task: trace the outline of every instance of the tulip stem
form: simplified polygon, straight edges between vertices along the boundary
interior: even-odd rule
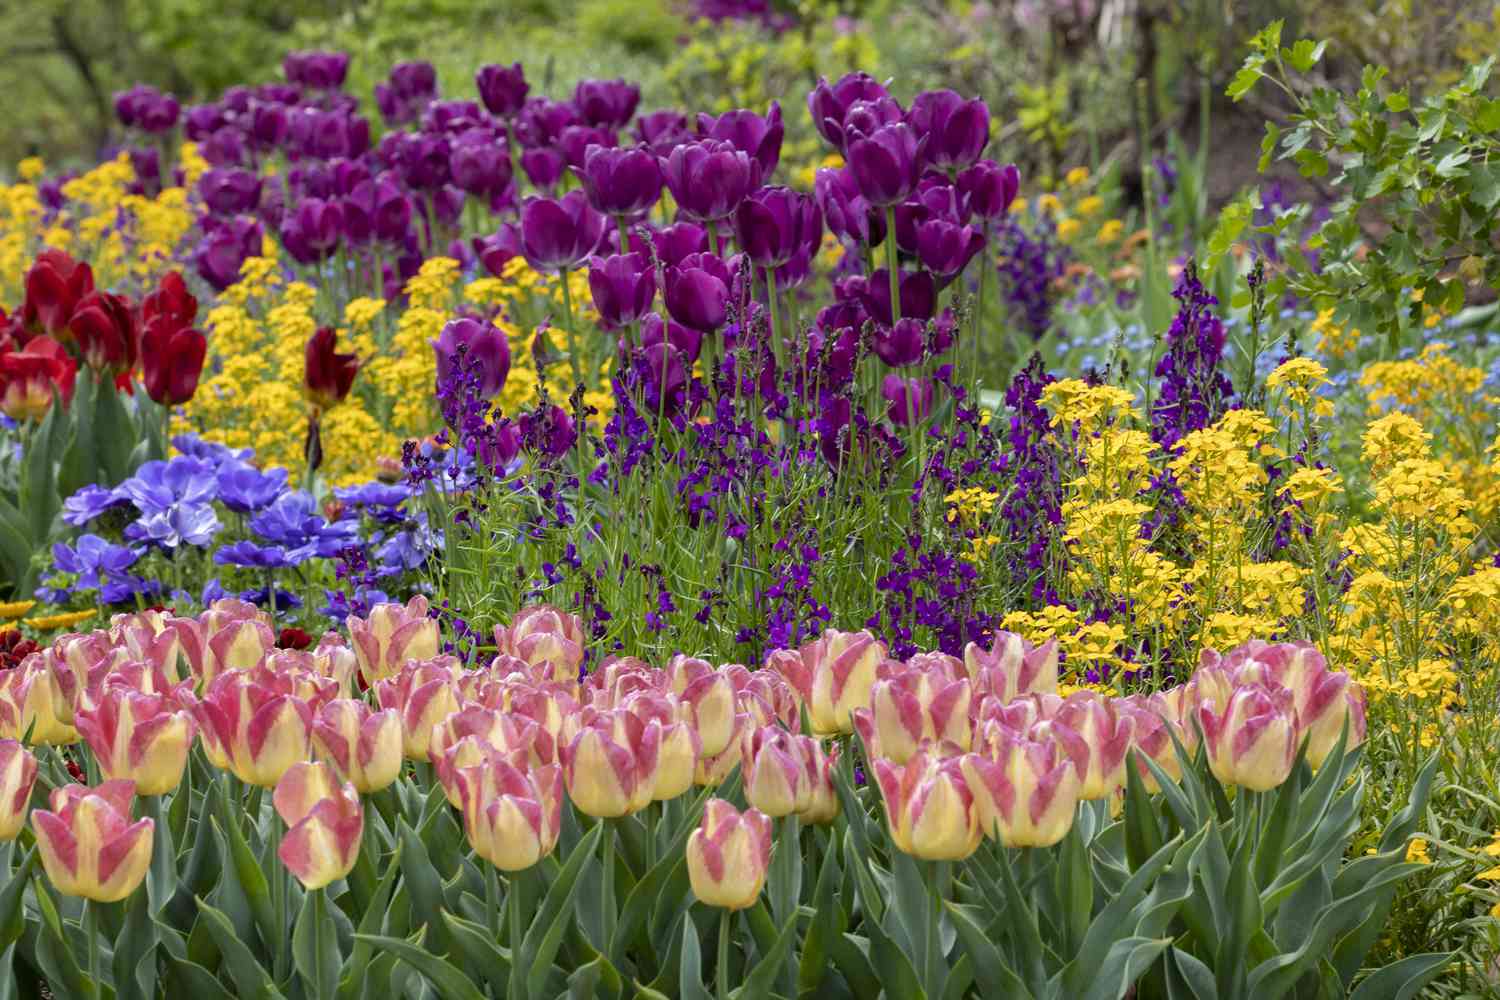
[[[896,227],[894,205],[886,206],[887,226],[888,230],[885,245],[886,252],[892,321],[892,327],[901,320],[901,307],[899,297],[899,278]]]
[[[581,387],[583,383],[582,369],[579,358],[579,347],[575,328],[569,283],[569,270],[565,267],[559,273],[563,303],[565,330],[568,335],[568,353],[575,387]]]
[[[727,1000],[730,994],[728,962],[731,925],[734,911],[725,907],[721,912],[716,971],[717,994],[718,1000]]]
[[[499,905],[499,891],[497,869],[491,864],[486,864],[485,869],[487,926],[498,941],[500,932]]]
[[[604,826],[602,837],[602,870],[601,915],[602,940],[600,951],[609,955],[614,935],[616,911],[614,890],[615,880],[615,823],[609,819],[600,819]]]
[[[88,951],[89,982],[96,996],[103,997],[104,991],[99,976],[99,954],[100,946],[98,922],[98,908],[103,905],[93,900],[85,900],[82,917]]]
[[[514,1000],[524,1000],[526,993],[526,971],[521,968],[521,954],[526,929],[523,925],[523,920],[519,885],[522,873],[514,872],[510,875],[506,895],[511,956],[511,970],[508,996]],[[494,878],[494,869],[491,865],[491,877]]]
[[[323,945],[323,928],[327,920],[326,907],[326,888],[312,889],[313,927],[312,941],[313,951],[312,965],[314,978],[314,994],[317,1000],[327,1000],[327,994],[324,988],[323,968],[324,964]]]

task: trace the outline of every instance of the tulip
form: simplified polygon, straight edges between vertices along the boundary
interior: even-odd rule
[[[750,156],[759,165],[762,177],[770,177],[778,165],[784,132],[781,110],[778,102],[772,101],[764,118],[746,109],[731,110],[715,117],[702,113],[698,115],[699,132],[704,138],[726,142]]]
[[[944,219],[934,218],[918,224],[916,231],[916,253],[923,265],[941,278],[950,279],[961,273],[984,246],[984,233],[972,227],[957,225]]]
[[[1008,847],[1042,847],[1058,843],[1071,828],[1082,784],[1074,763],[1056,741],[1038,741],[1006,734],[991,749],[991,756],[971,752],[960,759],[961,770],[974,794],[983,831]]]
[[[363,812],[358,793],[351,784],[328,787],[324,778],[309,779],[309,771],[324,765],[303,765],[300,769],[289,771],[272,797],[278,811],[291,827],[278,845],[278,856],[287,869],[309,890],[320,889],[350,874],[356,861],[363,832]],[[282,795],[283,784],[299,793]],[[312,785],[318,786],[319,797],[311,799]]]
[[[675,202],[683,215],[696,222],[708,223],[728,218],[752,189],[760,186],[761,166],[748,155],[727,143],[710,140],[678,145],[663,162],[663,176]]]
[[[529,263],[536,269],[546,271],[563,271],[573,268],[589,256],[599,244],[605,225],[605,217],[589,206],[586,196],[580,191],[573,191],[558,200],[534,197],[526,199],[521,212],[522,249]]]
[[[481,398],[490,399],[497,395],[504,386],[510,369],[510,347],[506,334],[492,323],[465,316],[459,316],[445,324],[437,340],[431,341],[436,357],[437,383],[442,384],[450,382],[461,353],[465,371],[471,371],[478,380],[478,390]]]
[[[260,204],[261,194],[261,179],[256,173],[247,170],[232,168],[214,168],[203,172],[198,181],[197,189],[205,205],[216,215],[233,216],[254,212]]]
[[[538,188],[548,192],[553,190],[567,165],[563,153],[551,148],[532,148],[524,150],[521,156],[521,163],[523,170],[532,184]]]
[[[530,868],[554,850],[560,833],[563,786],[561,770],[556,764],[528,769],[521,754],[489,753],[483,762],[461,769],[458,773],[466,835],[476,854],[502,871],[520,871]]]
[[[408,661],[395,675],[378,682],[375,687],[378,702],[382,709],[395,709],[402,721],[404,755],[411,760],[428,760],[433,727],[459,708],[457,684],[458,660],[451,656],[439,656],[426,661]]]
[[[301,264],[312,264],[327,258],[337,249],[343,230],[343,210],[340,201],[307,197],[299,201],[294,213],[283,219],[280,232],[282,240],[291,256]]]
[[[242,216],[216,226],[206,233],[194,251],[195,267],[201,277],[218,291],[223,291],[238,281],[243,262],[249,258],[260,256],[264,231],[256,220]]]
[[[710,757],[718,755],[727,747],[734,729],[736,710],[736,694],[728,676],[710,668],[685,684],[679,694],[682,717],[691,724],[699,736],[702,754]]]
[[[509,151],[503,141],[498,142],[486,139],[477,139],[469,142],[459,142],[450,150],[449,171],[454,185],[470,194],[488,199],[502,195],[512,182],[512,163]]]
[[[225,672],[211,683],[194,709],[207,756],[216,766],[228,769],[243,782],[263,787],[273,787],[292,765],[308,758],[313,710],[307,701],[295,696],[291,677],[262,670]]]
[[[59,397],[65,407],[70,403],[75,382],[76,366],[60,343],[47,336],[33,337],[22,350],[0,352],[0,411],[15,421],[41,421],[51,407],[54,397]]]
[[[940,758],[923,749],[901,766],[879,757],[872,759],[872,767],[885,804],[890,835],[897,848],[915,857],[928,860],[963,860],[975,852],[982,838],[979,811],[975,795],[960,768],[960,757]]]
[[[994,221],[1005,217],[1019,190],[1019,173],[1015,165],[1000,166],[990,160],[982,160],[961,173],[957,180],[959,190],[963,197],[967,210],[988,221]]]
[[[904,378],[895,374],[889,374],[884,377],[881,387],[882,396],[888,403],[888,417],[896,426],[908,426],[927,419],[933,411],[934,389],[932,380],[918,377]]]
[[[950,89],[919,93],[912,103],[908,119],[914,130],[926,140],[926,161],[940,170],[951,170],[970,166],[978,160],[989,138],[989,110],[983,101],[977,98],[966,101]]]
[[[817,825],[825,825],[832,822],[840,812],[840,802],[833,780],[833,769],[836,765],[838,752],[837,744],[831,752],[825,752],[817,740],[807,737],[800,737],[797,742],[802,755],[804,768],[808,776],[810,792],[808,806],[799,813],[799,818],[804,822]]]
[[[679,144],[692,141],[693,137],[689,129],[687,117],[677,110],[663,109],[639,116],[636,120],[635,131],[639,141],[658,156],[666,156]]]
[[[637,716],[622,711],[600,714],[560,750],[563,772],[569,795],[578,811],[590,816],[612,818],[639,811],[652,801],[660,762],[662,727],[656,722],[643,723]]]
[[[973,641],[966,645],[963,654],[964,664],[975,684],[975,694],[982,698],[995,698],[1003,705],[1022,695],[1034,693],[1056,693],[1057,687],[1058,645],[1053,639],[1037,647],[1013,632],[995,631],[992,636],[988,651]]]
[[[25,300],[21,314],[27,325],[53,336],[63,333],[67,328],[77,304],[94,290],[92,270],[88,264],[76,261],[64,251],[49,248],[40,252],[25,276]]]
[[[59,675],[34,661],[29,665],[24,665],[0,671],[0,733],[6,738],[27,738],[32,744],[49,745],[64,745],[76,742],[79,734],[71,724],[73,712],[61,686]]]
[[[482,101],[489,112],[501,118],[512,118],[519,112],[525,101],[529,88],[521,64],[517,62],[508,67],[499,65],[485,65],[476,73],[476,85]]]
[[[752,807],[742,813],[724,799],[712,798],[706,805],[700,826],[690,834],[686,848],[687,869],[694,896],[704,904],[730,910],[745,909],[755,904],[765,883],[771,852],[771,823],[769,818]]]
[[[323,706],[312,724],[312,741],[318,751],[337,771],[342,780],[350,782],[360,793],[369,794],[389,786],[399,776],[402,764],[403,736],[400,715],[393,709],[373,711],[362,701],[351,699],[331,700]]]
[[[656,156],[644,148],[618,149],[597,145],[588,145],[585,151],[582,168],[576,171],[594,208],[608,215],[624,218],[634,218],[649,210],[659,200],[663,181],[660,164]]]
[[[299,762],[288,769],[275,786],[272,799],[275,810],[288,827],[293,827],[314,810],[320,801],[338,794],[341,783],[335,770],[325,763]]]
[[[282,63],[283,71],[289,82],[317,90],[336,90],[343,85],[349,65],[348,53],[325,51],[295,51],[284,56]]]
[[[154,822],[149,818],[130,823],[134,783],[128,780],[110,780],[94,788],[73,783],[53,790],[50,797],[50,810],[35,810],[31,819],[44,870],[55,888],[62,894],[102,902],[114,902],[126,898],[142,883],[149,868],[154,838]]]
[[[1175,724],[1167,722],[1153,705],[1153,696],[1134,695],[1117,701],[1117,711],[1131,715],[1133,732],[1132,744],[1142,756],[1151,760],[1175,781],[1181,778],[1180,762],[1171,737]],[[1159,790],[1159,784],[1143,758],[1137,762],[1137,769],[1147,791],[1153,793]]]
[[[539,765],[548,762],[551,756],[549,741],[537,723],[523,715],[501,711],[476,704],[469,704],[433,725],[429,740],[428,756],[452,803],[460,806],[456,770],[481,760],[486,748],[509,753],[523,751],[532,762]],[[539,736],[544,744],[538,752]]]
[[[884,213],[871,206],[860,193],[851,173],[846,169],[821,168],[817,171],[815,182],[815,197],[830,231],[844,240],[860,245],[877,246],[885,240],[886,224]]]
[[[704,253],[710,249],[707,231],[703,226],[689,222],[679,222],[652,232],[650,238],[658,260],[665,268],[678,266],[690,255]]]
[[[736,228],[739,244],[749,259],[759,266],[773,268],[787,263],[802,246],[820,242],[822,223],[821,214],[810,196],[782,187],[768,187],[755,192],[742,201],[736,211]]]
[[[555,461],[569,454],[577,441],[577,430],[571,414],[556,404],[540,406],[535,410],[521,415],[517,422],[521,433],[522,445],[529,454]]]
[[[874,352],[884,363],[893,367],[906,367],[919,363],[926,354],[926,324],[921,320],[908,317],[897,322],[891,327],[880,327],[875,330],[873,342]]]
[[[952,680],[926,671],[903,669],[876,680],[870,692],[870,707],[854,710],[854,724],[870,753],[904,765],[925,743],[947,741],[967,751],[971,735],[969,712],[971,692],[969,679]]]
[[[275,648],[275,637],[270,627],[253,605],[237,601],[220,603],[196,619],[174,618],[167,623],[175,632],[190,670],[206,686],[224,672],[248,670],[260,664],[268,653]]]
[[[924,322],[932,318],[936,310],[937,300],[937,288],[932,276],[924,270],[899,272],[899,291],[900,317],[917,319]],[[888,271],[882,268],[873,272],[868,281],[856,287],[856,294],[870,316],[881,326],[891,326],[893,318],[891,308],[891,285]]]
[[[884,87],[868,74],[861,72],[847,74],[831,86],[826,79],[820,78],[816,87],[809,93],[808,105],[813,124],[822,136],[841,153],[845,153],[845,135],[843,124],[849,107],[859,101],[875,101],[888,96]]]
[[[1264,791],[1277,787],[1289,776],[1296,755],[1298,740],[1295,710],[1291,693],[1282,688],[1256,685],[1236,687],[1221,710],[1210,704],[1201,705],[1198,710],[1210,768],[1216,778],[1225,785],[1238,785],[1254,791]]]
[[[655,295],[656,279],[655,271],[647,257],[640,253],[627,253],[603,258],[595,257],[590,262],[589,282],[595,306],[606,328],[616,328],[637,322],[649,313]]]
[[[742,761],[742,735],[755,724],[747,714],[739,714],[735,718],[729,741],[721,752],[716,755],[703,754],[698,761],[694,776],[694,784],[700,786],[709,786],[722,784]]]
[[[142,378],[148,397],[162,406],[182,405],[192,399],[196,390],[206,355],[207,340],[202,332],[192,328],[173,329],[167,322],[157,321],[145,327],[141,345]]]
[[[38,765],[35,757],[15,739],[0,740],[0,841],[12,841],[18,836],[25,822],[30,798],[37,774]]]
[[[95,291],[83,298],[78,304],[69,323],[69,328],[84,360],[94,370],[113,376],[130,371],[136,362],[139,348],[139,338],[131,304],[122,296]]]
[[[722,326],[727,316],[729,294],[732,278],[728,268],[720,258],[708,253],[687,255],[678,266],[666,268],[663,299],[673,319],[685,326],[703,333],[710,333]]]
[[[1129,751],[1135,744],[1136,723],[1132,712],[1119,708],[1116,700],[1103,698],[1091,691],[1081,691],[1068,696],[1057,714],[1057,722],[1078,735],[1086,752],[1086,764],[1078,769],[1081,782],[1080,798],[1087,800],[1107,798],[1123,787],[1125,780],[1125,764]]]
[[[921,168],[924,144],[909,125],[903,123],[881,124],[868,134],[851,130],[848,145],[849,169],[862,195],[870,204],[882,208],[898,204],[910,196],[916,188]]]
[[[775,722],[794,732],[799,731],[801,726],[799,694],[782,674],[770,671],[749,671],[741,665],[725,668],[736,688],[736,711],[747,714],[756,726],[770,725]]]
[[[1347,726],[1346,751],[1363,742],[1366,734],[1365,698],[1362,688],[1351,680],[1348,674],[1336,671],[1324,671],[1293,691],[1299,727],[1299,740],[1306,738],[1308,763],[1315,770],[1321,767]]]
[[[769,654],[766,666],[779,672],[798,694],[808,713],[814,734],[853,733],[852,714],[855,708],[867,705],[878,666],[885,659],[886,647],[867,632],[847,633],[830,629],[798,650],[779,650]]]
[[[811,778],[805,765],[805,755],[795,736],[778,726],[768,726],[755,729],[746,729],[741,736],[741,757],[746,801],[769,817],[778,818],[803,811],[813,806]]]
[[[582,625],[576,617],[549,605],[533,605],[522,609],[514,615],[508,627],[497,626],[494,635],[497,651],[503,654],[514,656],[533,666],[551,664],[552,671],[543,675],[552,680],[570,681],[576,679],[582,665],[584,637]]]
[[[80,709],[75,715],[75,726],[93,752],[105,779],[129,778],[134,780],[137,793],[144,796],[162,795],[179,787],[197,728],[189,712],[169,695],[140,693],[126,688],[107,688],[94,706]]]
[[[348,394],[361,363],[356,355],[336,353],[337,332],[332,327],[320,327],[307,342],[304,393],[316,411],[327,410],[342,401]]]
[[[652,795],[654,801],[667,801],[685,793],[692,787],[699,762],[703,755],[701,739],[696,729],[685,722],[670,722],[662,724],[658,769]]]
[[[576,85],[573,101],[588,124],[613,129],[623,127],[633,115],[640,98],[640,88],[623,80],[582,80]]]

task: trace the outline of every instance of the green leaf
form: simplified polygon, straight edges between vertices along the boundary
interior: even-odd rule
[[[442,916],[448,926],[449,934],[459,953],[468,965],[479,973],[481,978],[497,990],[501,990],[509,981],[511,973],[511,957],[508,950],[495,942],[488,928],[445,911]]]
[[[846,932],[832,938],[829,943],[829,956],[855,995],[859,997],[875,997],[881,993],[881,983],[878,979],[867,955],[861,944],[868,944],[867,940]]]
[[[156,925],[150,918],[150,905],[145,892],[137,891],[123,905],[125,910],[122,930],[116,940],[112,966],[117,1000],[150,1000],[156,996],[156,963],[154,953],[157,938]]]
[[[294,963],[308,989],[308,995],[315,997],[332,996],[339,982],[339,974],[343,964],[335,924],[327,912],[326,888],[307,891],[293,931],[292,948]]]
[[[597,955],[594,959],[575,970],[568,978],[568,996],[574,1000],[590,1000],[596,996],[601,997],[619,998],[625,985],[617,969],[602,955]]]
[[[355,935],[351,958],[348,964],[349,972],[339,986],[338,995],[341,1000],[351,1000],[360,995],[371,960],[373,949],[367,939],[381,926],[387,911],[386,902],[400,870],[399,862],[392,858],[375,892],[370,905],[363,914]]]
[[[745,979],[744,984],[730,994],[740,1000],[764,1000],[770,996],[773,983],[784,968],[792,941],[795,936],[798,915],[794,912],[780,931],[773,946],[767,951]]]
[[[239,824],[230,818],[221,828],[217,818],[212,818],[211,822],[224,838],[232,861],[232,873],[248,902],[266,949],[271,953],[279,946],[286,933],[272,903],[268,882],[264,870],[252,851]]]
[[[604,828],[600,822],[581,838],[550,887],[541,907],[526,934],[521,947],[521,955],[512,957],[527,973],[527,991],[534,996],[539,993],[545,981],[572,915],[580,875],[585,865],[592,861]]]
[[[36,848],[32,848],[25,855],[0,894],[0,947],[7,947],[19,939],[25,930],[25,916],[23,906],[24,893],[30,881],[30,875],[37,858]]]
[[[626,897],[610,948],[611,954],[619,956],[634,944],[650,913],[665,905],[675,905],[676,900],[667,900],[663,895],[664,888],[669,884],[676,869],[680,866],[685,870],[684,845],[697,824],[694,819],[702,813],[703,805],[713,793],[713,789],[705,788],[688,808],[687,817],[660,855],[661,859],[639,880]]]
[[[167,986],[166,995],[171,996],[190,996],[197,1000],[236,1000],[211,973],[200,965],[184,958],[174,958],[168,968]]]
[[[418,931],[415,942],[397,938],[375,935],[355,934],[356,941],[363,940],[376,949],[390,952],[399,961],[408,964],[430,982],[444,1000],[485,1000],[484,995],[467,976],[443,959],[421,945],[422,931]]]
[[[1226,205],[1221,211],[1214,228],[1208,237],[1207,250],[1203,267],[1206,272],[1212,272],[1217,266],[1219,261],[1240,236],[1252,217],[1259,199],[1253,191],[1243,197]]]
[[[1184,950],[1172,948],[1165,962],[1169,1000],[1218,1000],[1219,996],[1213,971],[1200,960]]]
[[[85,996],[93,993],[86,981],[71,949],[51,891],[42,880],[34,880],[34,893],[41,920],[34,947],[37,963],[56,993],[60,986],[73,996]]]
[[[847,926],[847,916],[841,901],[834,896],[839,880],[838,853],[830,843],[829,848],[825,853],[813,895],[814,918],[803,941],[798,974],[798,988],[801,993],[816,992],[821,985],[827,972],[829,938],[842,934]]]
[[[400,862],[405,884],[410,895],[417,926],[428,926],[429,944],[437,951],[446,951],[446,928],[439,916],[446,907],[441,878],[431,861],[424,844],[416,831],[403,821],[398,822],[400,845]]]
[[[267,1000],[281,996],[267,970],[261,966],[246,944],[239,938],[227,916],[199,897],[198,905],[207,930],[213,938],[242,997],[260,998]]]
[[[1171,938],[1153,939],[1130,937],[1115,942],[1111,947],[1096,977],[1083,997],[1087,1000],[1115,1000],[1126,995],[1130,988],[1171,944]]]
[[[1290,49],[1282,48],[1282,58],[1300,73],[1308,73],[1316,63],[1320,61],[1327,45],[1326,41],[1315,42],[1310,39],[1299,39]]]
[[[867,921],[865,926],[870,938],[871,962],[888,996],[901,997],[905,1000],[927,1000],[926,994],[906,953],[897,947],[881,926],[873,921]]]
[[[94,429],[97,391],[96,380],[87,373],[75,378],[74,394],[69,409],[73,425],[72,439],[64,451],[58,474],[58,492],[66,498],[83,487],[99,480],[98,461]]]
[[[1350,1000],[1411,1000],[1423,986],[1456,956],[1456,952],[1443,953],[1426,953],[1410,956],[1378,970],[1364,979],[1351,995]]]
[[[114,486],[130,476],[134,470],[130,467],[130,457],[137,444],[136,428],[121,400],[112,380],[104,379],[99,385],[94,428],[95,445],[103,477],[99,480],[101,485]]]
[[[682,1000],[712,1000],[711,994],[703,987],[701,952],[698,931],[694,922],[689,915],[684,921],[679,977],[679,994]]]
[[[1263,68],[1264,60],[1256,61],[1252,64],[1255,57],[1251,57],[1236,73],[1226,90],[1226,95],[1236,102],[1240,101],[1244,96],[1248,94],[1264,75]]]
[[[1007,964],[999,948],[981,925],[975,914],[982,913],[978,908],[965,906],[945,900],[944,905],[968,957],[972,960],[978,979],[999,995],[1024,1000],[1033,996],[1016,972]]]

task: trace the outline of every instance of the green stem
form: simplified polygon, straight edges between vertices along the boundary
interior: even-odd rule
[[[320,888],[313,891],[313,957],[314,987],[317,1000],[328,1000],[323,974],[324,959],[322,930],[327,919],[326,908],[326,889]]]
[[[569,270],[565,268],[560,273],[561,289],[564,307],[564,325],[568,338],[568,349],[574,383],[575,387],[584,385],[579,357],[579,352],[574,322],[569,281]]]
[[[487,926],[498,941],[500,932],[498,872],[492,864],[485,864]]]
[[[614,890],[615,882],[615,855],[616,851],[614,822],[609,819],[600,819],[604,826],[602,837],[602,861],[603,865],[601,898],[602,916],[602,934],[603,938],[601,950],[607,954],[612,946],[615,928],[616,911]]]
[[[782,365],[782,353],[781,328],[779,320],[778,293],[774,268],[766,268],[769,309],[771,346],[773,354],[780,372]]]
[[[899,278],[896,227],[894,205],[886,206],[887,237],[885,242],[893,327],[901,318],[901,310],[899,298]]]
[[[98,923],[98,909],[102,904],[92,900],[86,900],[84,904],[83,921],[88,952],[89,982],[96,996],[102,997],[104,992],[99,972],[100,937]]]
[[[727,1000],[730,994],[729,987],[728,961],[731,926],[734,911],[726,908],[721,911],[716,973],[717,993],[718,1000]]]
[[[510,983],[508,993],[509,1000],[524,1000],[527,996],[526,978],[519,959],[526,929],[523,925],[523,921],[519,885],[521,873],[517,872],[511,874],[506,895],[510,939],[511,961]]]
[[[287,891],[285,866],[279,860],[279,847],[283,835],[279,818],[274,816],[271,820],[270,847],[270,887],[277,928],[284,929],[287,923],[286,904]],[[273,972],[276,981],[280,982],[285,975],[286,957],[286,937],[284,932],[277,935],[273,950],[274,956]]]

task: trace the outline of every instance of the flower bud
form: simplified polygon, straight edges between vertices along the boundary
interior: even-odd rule
[[[1211,771],[1224,785],[1238,785],[1254,791],[1264,791],[1277,787],[1289,776],[1297,751],[1296,715],[1291,694],[1282,688],[1262,685],[1245,685],[1234,689],[1221,712],[1206,704],[1198,708]]]
[[[433,727],[459,709],[456,680],[458,660],[450,656],[441,656],[430,660],[409,662],[395,675],[377,683],[375,687],[378,702],[382,708],[396,710],[402,722],[404,755],[411,760],[427,760]]]
[[[780,672],[797,692],[807,709],[814,733],[820,735],[853,732],[852,714],[854,709],[868,705],[871,688],[876,678],[877,668],[886,655],[886,647],[867,632],[850,633],[828,630],[816,640],[796,651],[778,650],[768,656],[767,666]]]
[[[940,672],[898,667],[872,685],[869,709],[861,708],[854,712],[855,725],[872,755],[886,758],[897,764],[904,764],[924,742],[946,740],[968,750],[971,736],[969,679],[949,680]]]
[[[405,605],[390,603],[377,604],[371,609],[367,620],[351,615],[346,620],[361,676],[369,686],[393,675],[409,660],[429,660],[438,655],[439,635],[436,621],[428,616],[428,601],[424,595],[416,595]]]
[[[1118,710],[1116,700],[1103,698],[1091,691],[1079,691],[1066,698],[1057,716],[1058,722],[1080,736],[1086,751],[1084,766],[1078,768],[1082,783],[1080,798],[1087,800],[1106,798],[1124,786],[1126,757],[1133,744],[1135,725],[1133,717],[1129,713]]]
[[[700,826],[690,835],[686,848],[686,858],[691,887],[696,898],[707,905],[733,910],[744,909],[754,905],[764,885],[769,864],[771,848],[771,823],[768,817],[754,808],[747,809],[742,813],[726,800],[714,798],[707,802]]]
[[[819,825],[830,824],[840,811],[840,803],[832,776],[838,753],[837,744],[830,752],[825,752],[822,746],[816,739],[809,737],[800,737],[797,742],[802,755],[802,764],[807,773],[810,787],[809,805],[798,814],[804,823]]]
[[[930,860],[961,860],[970,856],[977,848],[982,836],[975,796],[959,767],[959,757],[938,757],[924,748],[917,752],[902,766],[882,758],[873,758],[872,767],[885,803],[890,835],[897,848],[915,857]]]
[[[128,780],[112,780],[93,788],[75,783],[53,790],[50,800],[51,810],[36,810],[31,818],[44,870],[58,893],[103,902],[113,902],[126,898],[140,885],[149,869],[155,825],[150,818],[130,823],[134,783]]]
[[[768,726],[755,729],[747,729],[742,736],[741,749],[745,797],[749,804],[772,818],[779,818],[808,809],[812,804],[812,791],[810,779],[797,738],[778,726]]]
[[[563,791],[561,768],[556,764],[533,768],[527,767],[525,754],[490,752],[482,762],[457,771],[467,836],[476,853],[502,871],[520,871],[531,867],[554,850],[560,832]]]
[[[652,801],[660,762],[662,726],[657,722],[644,723],[636,716],[624,710],[598,714],[561,750],[563,773],[568,792],[576,808],[587,815],[605,818],[617,817],[636,812]]]
[[[211,763],[227,769],[244,782],[262,787],[273,787],[293,764],[308,759],[313,709],[294,694],[290,677],[263,670],[233,671],[220,675],[209,687],[194,710]]]
[[[360,792],[366,794],[381,790],[396,781],[402,766],[403,734],[399,715],[393,708],[374,712],[362,700],[340,699],[325,704],[312,724],[312,740],[319,754],[331,764],[343,780],[350,782]]]
[[[320,889],[348,875],[356,863],[363,830],[363,813],[359,795],[351,784],[324,784],[332,781],[332,771],[325,765],[304,765],[304,769],[289,770],[283,782],[300,785],[300,791],[283,796],[280,784],[273,799],[284,820],[302,813],[283,838],[277,856],[291,873],[309,890]]]
[[[178,700],[159,694],[143,694],[124,687],[108,687],[93,708],[81,709],[75,717],[75,725],[92,750],[105,779],[134,779],[136,793],[147,797],[164,794],[179,787],[196,731],[196,725],[188,711],[180,708]]]
[[[962,758],[962,772],[974,793],[984,832],[1008,847],[1047,847],[1060,841],[1071,828],[1082,784],[1072,759],[1053,741],[1036,741],[1022,737],[1006,736],[992,750],[993,758],[972,752]]]
[[[17,837],[26,820],[28,805],[37,774],[37,762],[34,756],[15,740],[0,740],[0,841],[11,841]]]

